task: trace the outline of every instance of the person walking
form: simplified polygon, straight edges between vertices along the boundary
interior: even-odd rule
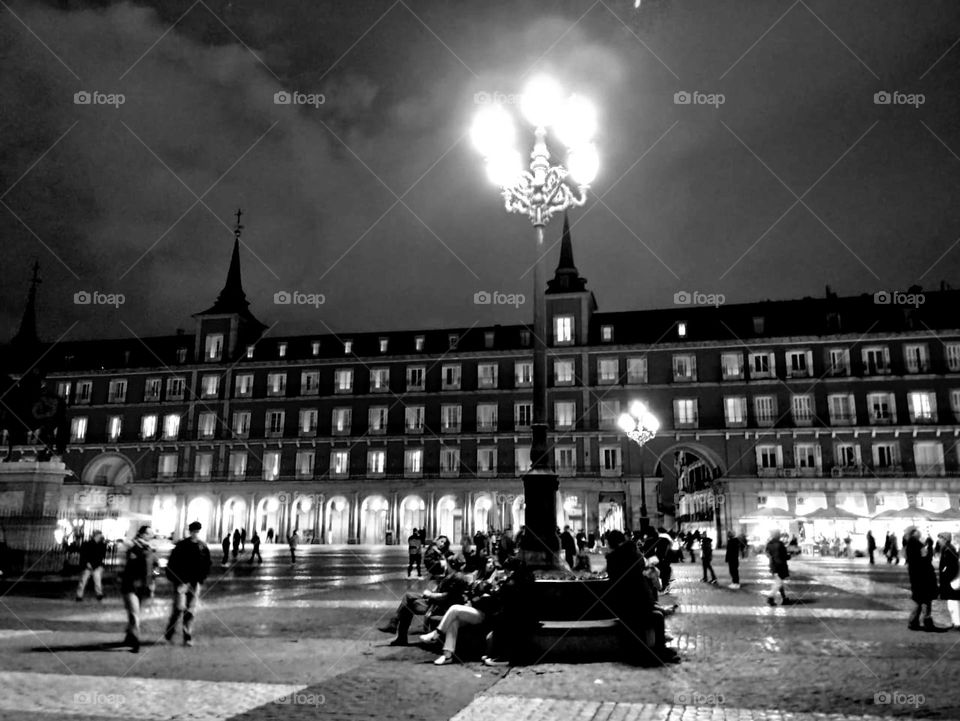
[[[952,535],[947,532],[939,533],[938,539],[940,547],[939,576],[939,587],[941,599],[945,600],[951,620],[951,629],[960,631],[960,561],[956,547],[952,543]]]
[[[235,561],[240,553],[241,535],[239,529],[234,529],[232,537],[232,556]]]
[[[296,563],[296,550],[299,544],[299,534],[298,530],[294,530],[293,533],[288,536],[288,542],[290,553],[291,559],[291,563]]]
[[[932,619],[932,600],[937,596],[937,581],[932,564],[932,555],[928,546],[921,539],[920,531],[913,525],[906,529],[904,548],[911,590],[911,598],[916,605],[908,620],[908,629],[914,631],[937,631]]]
[[[866,535],[868,556],[870,565],[875,565],[874,555],[876,551],[877,545],[872,533],[869,529]]]
[[[741,546],[739,538],[731,531],[729,531],[725,556],[725,560],[727,564],[732,581],[729,588],[736,590],[740,588],[739,567],[741,555]]]
[[[249,561],[251,565],[256,557],[259,559],[259,563],[262,564],[263,560],[260,551],[261,540],[257,532],[255,530],[251,539],[252,547],[252,552]]]
[[[561,547],[567,564],[571,569],[575,566],[576,550],[576,542],[575,537],[571,531],[570,526],[565,526],[563,532],[560,537]]]
[[[221,544],[222,550],[222,558],[221,565],[227,565],[229,560],[231,537],[228,532],[224,537]]]
[[[188,525],[189,535],[177,543],[172,552],[166,568],[166,577],[173,585],[173,602],[171,614],[163,637],[168,643],[172,641],[178,623],[182,617],[183,646],[192,646],[193,631],[192,626],[196,615],[201,587],[209,574],[211,563],[209,548],[198,536],[202,526],[200,522],[194,521]]]
[[[267,543],[269,544],[273,543],[275,535],[274,530],[273,528],[269,528],[267,531],[267,537],[266,535]]]
[[[766,545],[765,550],[769,560],[769,567],[772,583],[767,595],[767,603],[771,606],[776,606],[776,597],[779,592],[784,606],[788,601],[785,591],[785,583],[789,575],[788,563],[789,555],[778,530],[772,532],[770,539]]]
[[[702,581],[717,585],[717,578],[714,570],[712,567],[712,552],[713,554],[712,539],[705,533],[701,538],[701,560],[703,572]],[[708,581],[708,574],[711,576]]]
[[[107,550],[106,542],[101,531],[93,531],[91,538],[84,541],[80,547],[80,563],[82,570],[76,593],[76,602],[82,602],[85,589],[92,576],[96,600],[102,602],[103,598],[102,577],[104,561]]]
[[[245,545],[247,537],[247,533],[245,527],[240,529],[240,549],[241,553],[245,551]]]
[[[128,645],[135,654],[140,651],[140,614],[142,604],[153,595],[155,585],[154,572],[156,565],[156,557],[149,544],[150,526],[145,525],[140,527],[135,537],[126,550],[125,565],[120,574],[120,588],[127,614],[127,626],[123,645]]]
[[[423,545],[419,534],[418,529],[414,528],[411,534],[408,538],[408,564],[407,575],[409,578],[415,565],[419,577],[423,576],[421,570]]]
[[[895,534],[891,533],[890,536],[890,554],[888,558],[888,563],[892,562],[896,565],[900,565],[900,548]]]

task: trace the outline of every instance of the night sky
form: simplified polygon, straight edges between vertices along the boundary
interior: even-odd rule
[[[532,308],[473,305],[477,290],[530,294],[533,236],[529,221],[506,212],[465,132],[485,93],[517,94],[533,71],[550,72],[569,90],[592,98],[600,110],[601,171],[586,207],[571,212],[576,261],[604,311],[670,306],[677,290],[723,293],[729,302],[823,295],[826,284],[843,295],[960,282],[960,97],[960,4],[943,0],[642,0],[555,1],[166,0],[154,2],[12,2],[0,8],[0,238],[3,244],[0,332],[5,340],[16,331],[34,258],[40,261],[39,327],[44,340],[167,334],[193,325],[189,315],[211,305],[226,276],[237,206],[243,208],[243,281],[255,315],[277,334],[528,323]],[[282,290],[324,294],[320,308],[274,305],[273,294]],[[76,291],[124,294],[125,304],[118,308],[73,304]],[[274,104],[274,93],[284,90],[325,96],[317,107]],[[82,91],[124,95],[122,106],[75,104],[73,95]],[[676,104],[678,91],[724,95],[720,106]],[[879,90],[923,97],[921,105],[874,103]],[[550,270],[557,263],[560,222],[548,227]]]

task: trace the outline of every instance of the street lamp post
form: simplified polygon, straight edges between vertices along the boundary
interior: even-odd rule
[[[514,147],[516,132],[513,119],[502,105],[491,105],[479,112],[470,131],[474,144],[485,157],[489,180],[501,188],[507,211],[523,214],[529,218],[535,230],[533,334],[533,407],[530,469],[523,477],[525,508],[525,531],[521,551],[529,568],[562,568],[559,539],[556,534],[558,477],[554,471],[547,424],[546,351],[547,326],[543,261],[544,249],[544,227],[553,215],[584,204],[588,187],[598,171],[598,154],[591,140],[596,128],[595,112],[589,102],[577,96],[564,99],[560,87],[550,79],[542,76],[533,79],[522,94],[521,110],[534,129],[534,142],[528,167],[524,169],[520,154]],[[551,163],[547,140],[549,128],[568,149],[567,167]]]
[[[618,424],[630,440],[634,441],[642,451],[643,446],[654,438],[659,427],[659,421],[641,401],[633,401],[630,405],[628,411],[621,414],[618,420]],[[640,465],[641,495],[640,521],[641,531],[645,531],[649,526],[649,520],[646,502],[645,479],[643,458],[641,452]]]

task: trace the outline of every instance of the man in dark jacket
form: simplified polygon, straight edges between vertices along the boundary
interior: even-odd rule
[[[211,565],[210,553],[207,546],[198,536],[202,524],[195,521],[188,525],[189,536],[178,542],[172,552],[166,570],[166,575],[173,585],[173,607],[164,636],[167,642],[172,641],[178,621],[182,618],[183,634],[183,645],[192,647],[192,624],[195,617],[202,583],[207,579]]]
[[[789,576],[788,563],[789,555],[785,545],[780,537],[780,532],[777,530],[772,532],[765,550],[769,560],[769,568],[772,580],[772,584],[767,596],[768,605],[775,606],[777,593],[781,596],[783,604],[787,604],[787,598],[785,592],[785,582]]]
[[[606,556],[609,585],[602,599],[604,604],[620,621],[623,633],[621,637],[631,660],[655,660],[659,664],[678,661],[677,653],[665,646],[664,615],[655,608],[655,600],[643,572],[644,560],[635,543],[626,540],[624,534],[616,529],[607,533],[607,543],[611,550]],[[652,630],[654,635],[654,645],[651,649],[644,641],[648,630]]]
[[[103,598],[102,579],[103,568],[107,547],[102,532],[98,530],[93,532],[91,538],[84,541],[80,547],[80,564],[82,571],[76,593],[76,602],[82,602],[88,581],[92,576],[96,599],[101,602]]]
[[[960,564],[956,547],[952,543],[952,537],[950,533],[939,533],[940,554],[939,571],[939,586],[941,599],[946,601],[951,620],[951,627],[955,630],[960,629],[960,584],[954,588],[954,583],[960,574]]]
[[[869,529],[866,536],[868,556],[870,565],[875,565],[875,560],[874,556],[876,551],[877,546],[876,541],[871,531]]]
[[[563,532],[560,537],[561,547],[563,551],[565,560],[567,564],[571,569],[574,567],[577,550],[576,540],[569,526],[565,526]]]
[[[735,590],[740,588],[739,569],[741,554],[741,546],[739,538],[731,531],[729,531],[725,556],[725,560],[728,566],[732,581],[729,587]]]
[[[666,594],[670,593],[670,584],[672,580],[673,544],[673,538],[666,532],[666,528],[658,528],[654,549],[659,560],[658,567],[662,588],[662,593]]]
[[[911,589],[911,597],[916,605],[909,618],[908,629],[916,631],[936,631],[931,614],[932,600],[937,596],[937,583],[932,564],[932,554],[928,547],[921,539],[920,531],[914,526],[909,526],[904,536],[905,542],[904,547]],[[923,618],[922,628],[920,624],[921,614]]]
[[[120,588],[128,618],[124,645],[129,645],[134,653],[140,652],[140,618],[141,604],[152,596],[155,584],[154,575],[156,557],[149,544],[150,526],[144,525],[139,528],[136,536],[126,550],[126,563],[119,576]]]

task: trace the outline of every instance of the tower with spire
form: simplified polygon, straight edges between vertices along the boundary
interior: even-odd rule
[[[212,307],[193,315],[197,323],[195,357],[209,362],[236,358],[248,345],[256,342],[267,327],[254,317],[249,308],[249,304],[242,286],[239,247],[243,228],[241,224],[242,210],[238,209],[236,215],[237,220],[234,232],[234,245],[225,283]]]
[[[587,290],[586,279],[581,276],[574,263],[573,248],[568,215],[565,212],[561,240],[560,258],[553,278],[547,282],[545,295],[547,318],[550,325],[550,337],[547,342],[551,345],[558,344],[557,331],[557,316],[573,317],[573,344],[582,345],[588,342],[592,316],[597,309],[597,304],[592,291]]]
[[[37,316],[36,312],[37,288],[41,281],[39,274],[39,263],[35,259],[32,270],[32,275],[22,316],[18,331],[10,341],[6,363],[14,368],[21,367],[26,367],[32,364],[39,354],[40,342],[37,329]]]

